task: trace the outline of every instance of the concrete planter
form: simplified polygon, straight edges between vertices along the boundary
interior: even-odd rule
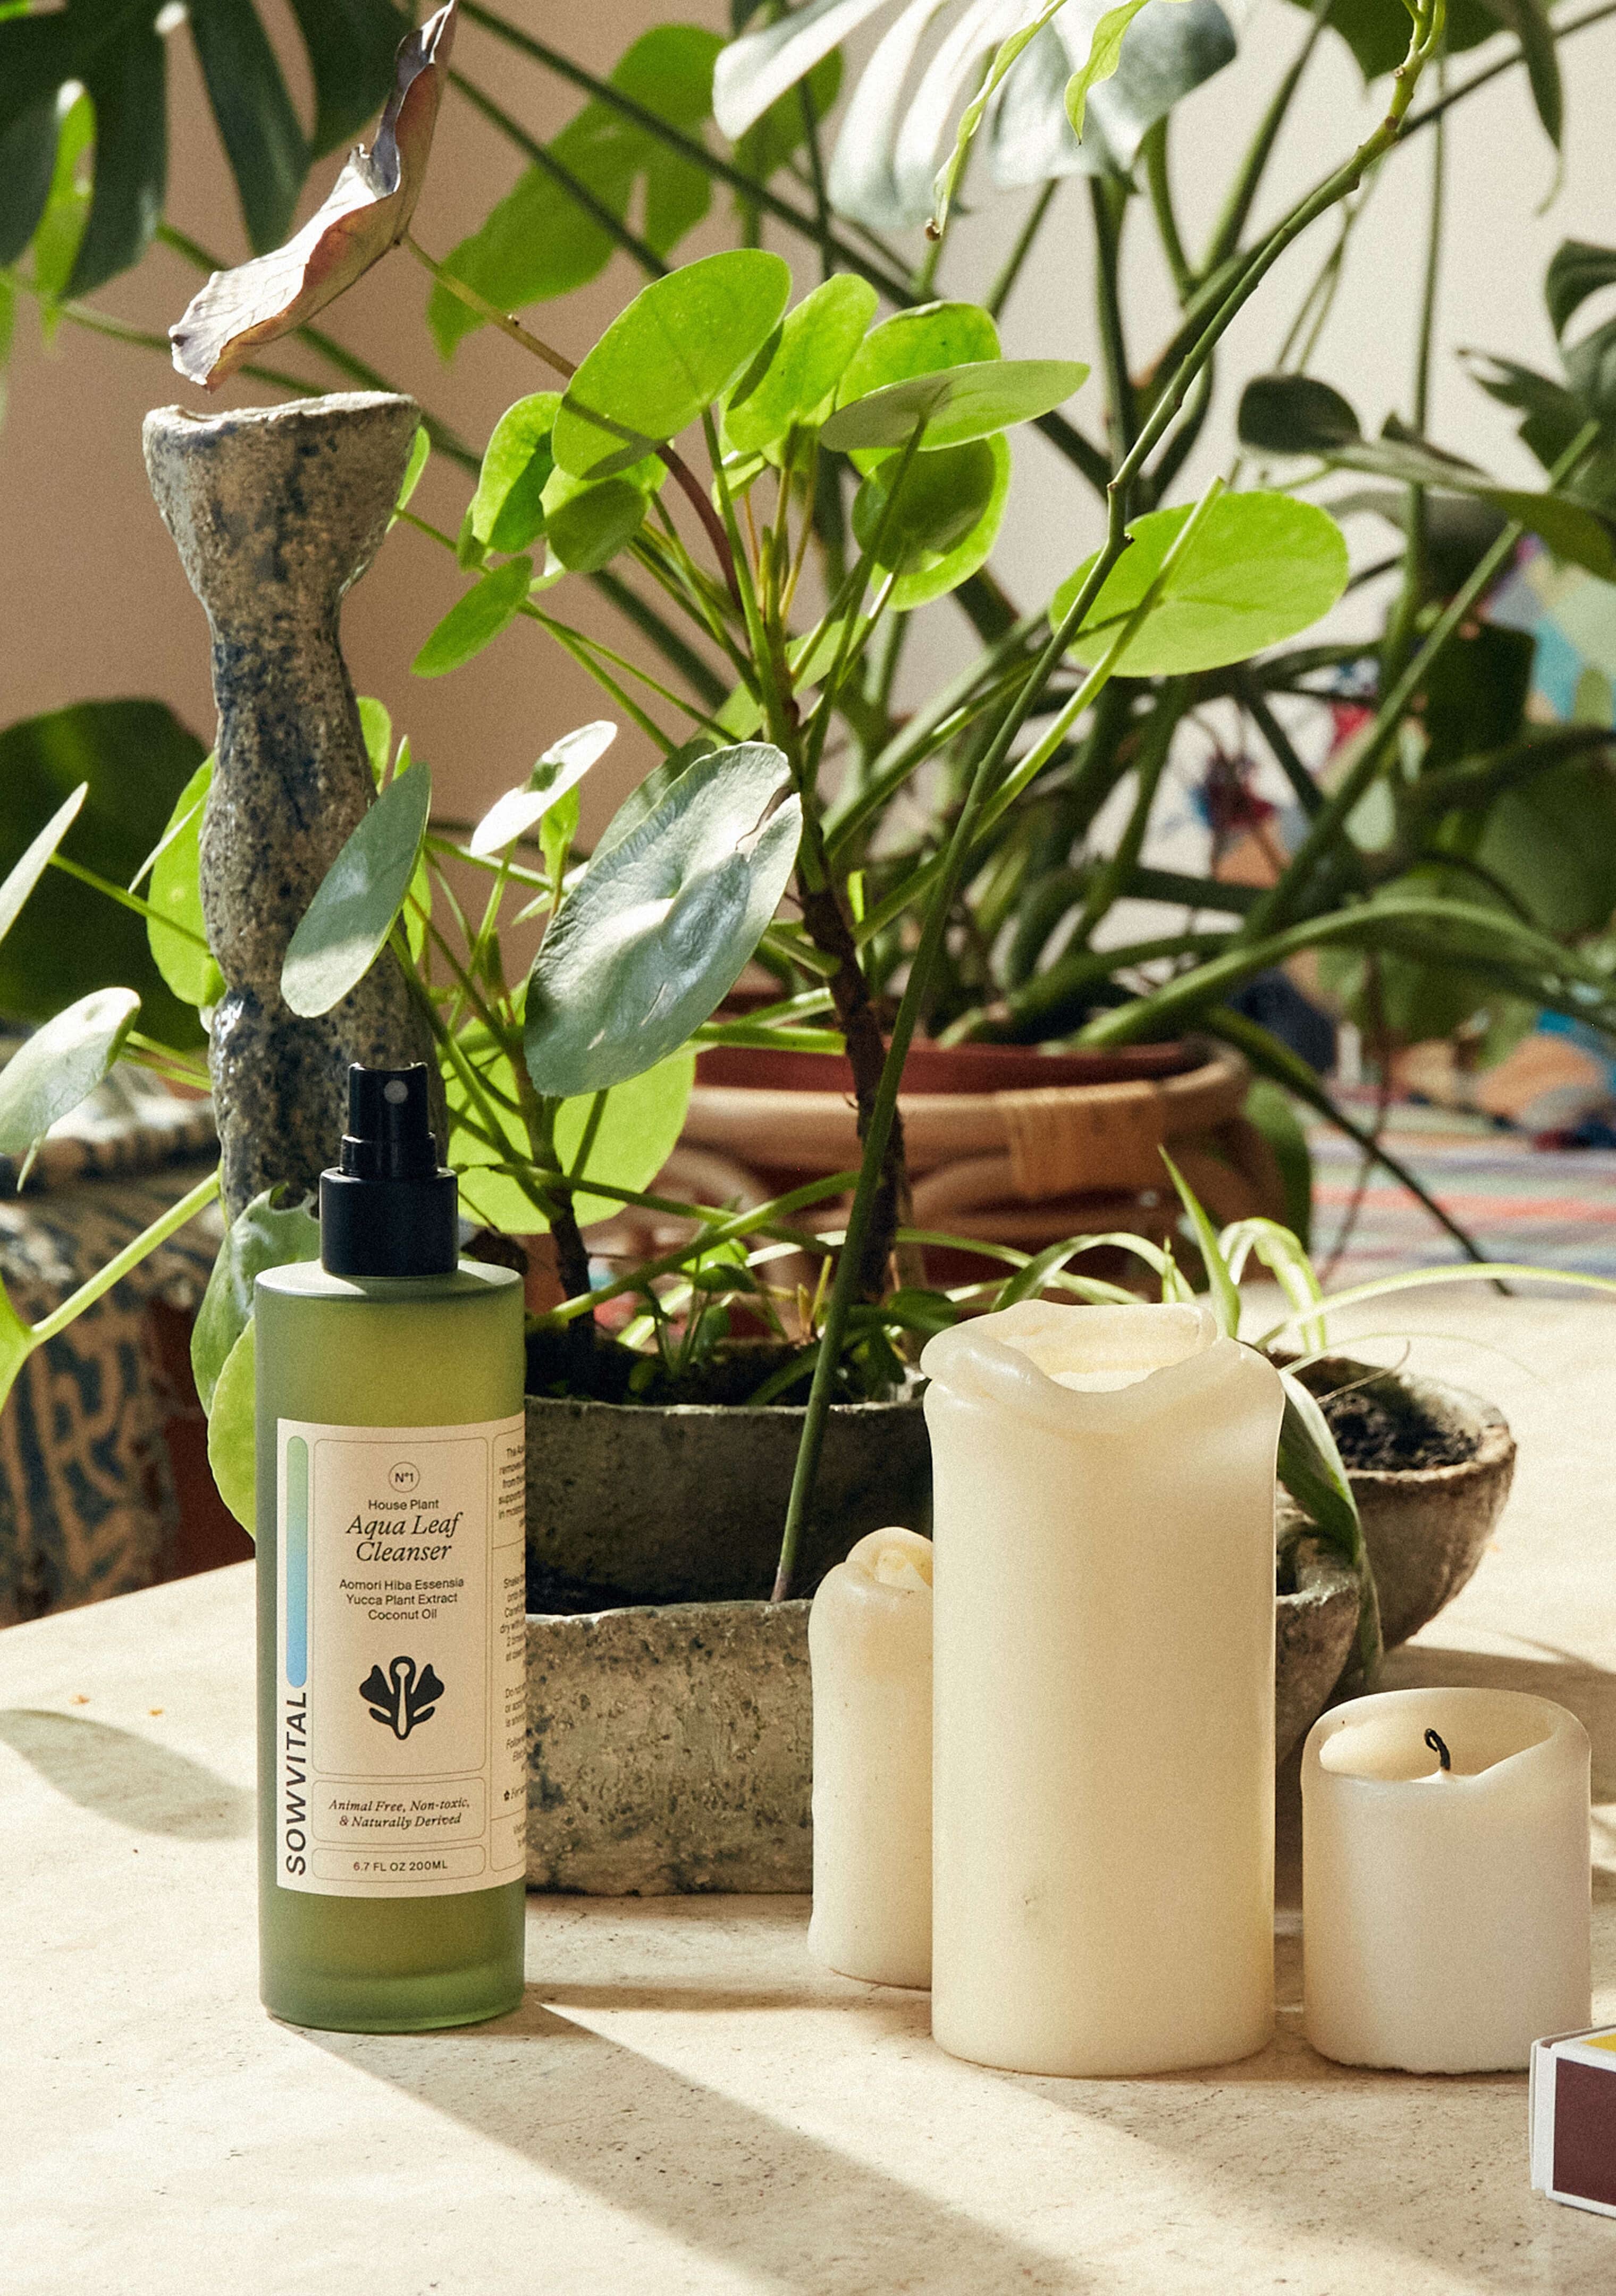
[[[527,1400],[528,1608],[531,1611],[575,1613],[636,1604],[763,1601],[772,1589],[804,1413],[800,1406],[630,1406],[530,1397]],[[795,1592],[808,1597],[825,1571],[868,1532],[898,1522],[924,1532],[930,1528],[931,1464],[922,1403],[915,1398],[888,1403],[834,1406],[830,1413],[815,1502],[805,1529]]]
[[[1400,1374],[1397,1382],[1430,1417],[1474,1443],[1472,1456],[1454,1466],[1399,1471],[1354,1471],[1349,1475],[1378,1587],[1384,1643],[1389,1651],[1408,1639],[1450,1603],[1474,1573],[1505,1507],[1513,1480],[1517,1447],[1502,1414],[1484,1398],[1431,1379]]]

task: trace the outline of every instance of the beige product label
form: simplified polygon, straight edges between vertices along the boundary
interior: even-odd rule
[[[483,1890],[522,1878],[525,1869],[524,1421],[520,1417],[469,1425],[400,1429],[339,1426],[281,1419],[277,1437],[279,1657],[276,1880],[282,1888],[345,1897],[413,1897]]]

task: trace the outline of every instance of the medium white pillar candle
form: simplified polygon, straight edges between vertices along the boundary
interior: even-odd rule
[[[1197,1306],[1074,1307],[1027,1302],[939,1335],[922,1357],[935,1469],[933,2034],[951,2054],[1012,2070],[1068,2075],[1131,2075],[1232,2060],[1262,2047],[1273,2028],[1274,1488],[1283,1390],[1272,1365],[1226,1337]]]
[[[1311,1729],[1302,1757],[1306,2036],[1320,2054],[1346,2063],[1448,2073],[1525,2069],[1532,2039],[1590,2024],[1590,1742],[1579,1721],[1561,1707],[1534,1696],[1497,1690],[1415,1689],[1364,1697],[1325,1714]]]
[[[813,1906],[808,1941],[816,1958],[842,1974],[875,1983],[923,1988],[930,1983],[931,1931],[932,1543],[905,1528],[870,1533],[825,1577],[813,1600],[808,1628],[813,1703]]]

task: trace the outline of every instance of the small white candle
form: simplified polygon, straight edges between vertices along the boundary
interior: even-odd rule
[[[874,1983],[923,1988],[930,1983],[931,1936],[932,1549],[930,1540],[896,1526],[867,1535],[825,1577],[813,1600],[808,1628],[813,1701],[813,1906],[808,1941],[814,1956],[838,1972]]]
[[[1321,2054],[1347,2063],[1449,2073],[1525,2069],[1532,2039],[1590,2023],[1589,1737],[1564,1709],[1530,1694],[1478,1689],[1417,1689],[1365,1697],[1327,1713],[1312,1727],[1303,1753],[1305,2018],[1308,2038]]]
[[[951,2054],[1012,2070],[1068,2075],[1136,2075],[1231,2060],[1263,2046],[1273,2020],[1274,1485],[1283,1391],[1273,1366],[1218,1332],[1211,1315],[1195,1306],[1069,1307],[1029,1302],[964,1324],[931,1341],[923,1357],[934,1464],[935,1610],[933,2035]]]

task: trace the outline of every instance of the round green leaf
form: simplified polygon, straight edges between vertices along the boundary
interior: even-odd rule
[[[776,804],[790,778],[783,754],[768,744],[747,743],[716,752],[688,766],[659,805],[628,836],[594,861],[562,904],[536,959],[527,990],[525,1053],[532,1082],[545,1096],[569,1098],[624,1083],[680,1048],[722,1000],[755,950],[789,880],[801,830],[800,803],[794,795]]]
[[[431,778],[427,767],[420,763],[393,780],[370,807],[332,863],[290,941],[281,976],[281,992],[291,1010],[307,1018],[324,1014],[357,985],[384,946],[403,906],[420,857],[431,805]]]
[[[1089,369],[1079,361],[995,359],[977,362],[893,383],[841,406],[821,430],[822,443],[837,449],[896,447],[906,442],[919,422],[925,421],[924,442],[927,451],[976,440],[1050,411],[1072,395],[1087,378]]]
[[[645,517],[649,497],[628,472],[592,484],[578,484],[563,472],[555,472],[546,491],[552,504],[545,530],[552,563],[572,572],[592,572],[604,566],[634,538]]]
[[[153,861],[147,897],[152,908],[160,912],[168,923],[147,919],[147,936],[152,956],[168,987],[185,1002],[201,1009],[217,1004],[225,993],[225,978],[207,946],[200,884],[200,841],[215,761],[209,754],[183,791]]]
[[[531,558],[520,555],[483,578],[455,604],[430,635],[412,664],[413,674],[422,676],[439,676],[461,666],[479,653],[514,619],[527,598],[533,570]]]
[[[1005,512],[1012,471],[1010,443],[1000,434],[983,442],[992,462],[994,476],[991,491],[976,521],[963,538],[944,553],[925,553],[899,577],[889,603],[893,611],[907,611],[951,592],[980,569],[991,554]]]
[[[1358,417],[1349,403],[1331,386],[1318,379],[1298,374],[1272,374],[1253,378],[1243,390],[1236,422],[1241,443],[1266,452],[1287,455],[1325,454],[1362,436]]]
[[[241,1332],[224,1364],[215,1386],[208,1425],[208,1460],[221,1499],[249,1535],[256,1538],[256,1369],[255,1324],[250,1321]]]
[[[544,489],[554,465],[550,439],[562,395],[550,390],[524,397],[501,415],[486,450],[470,512],[472,533],[482,545],[500,553],[522,551],[544,530]]]
[[[607,1095],[586,1173],[626,1189],[644,1190],[661,1168],[679,1138],[694,1078],[695,1055],[686,1049],[613,1088]],[[466,1090],[452,1068],[445,1075],[451,1119],[448,1160],[460,1176],[462,1204],[470,1216],[508,1234],[543,1233],[548,1223],[513,1179],[484,1168],[501,1158],[460,1121],[467,1103]],[[588,1095],[563,1101],[555,1122],[559,1162],[570,1170],[575,1162],[594,1103]],[[622,1210],[619,1199],[584,1193],[574,1199],[577,1218],[583,1226],[608,1218]],[[496,1087],[514,1096],[515,1078],[504,1058],[480,1067]]]
[[[392,755],[392,719],[385,705],[375,698],[361,696],[357,701],[363,736],[374,782],[380,788]]]
[[[991,316],[977,305],[962,302],[939,302],[901,312],[871,330],[844,372],[836,393],[839,409],[887,386],[959,365],[997,360],[1001,353],[997,332]],[[882,450],[852,448],[851,458],[861,472],[867,473]]]
[[[97,1086],[115,1062],[141,1004],[139,997],[131,988],[110,988],[93,992],[53,1017],[26,1039],[0,1070],[0,1153],[25,1155],[58,1119],[70,1112]]]
[[[66,799],[23,852],[0,886],[0,939],[4,939],[13,924],[78,813],[87,793],[87,783],[81,783]]]
[[[308,1202],[277,1209],[274,1189],[255,1197],[231,1222],[212,1269],[193,1330],[190,1356],[199,1398],[205,1413],[212,1408],[215,1389],[227,1358],[255,1313],[254,1285],[258,1274],[273,1267],[319,1259],[320,1226]]]
[[[468,842],[468,851],[480,857],[491,857],[529,831],[568,791],[572,791],[616,738],[618,728],[613,720],[593,720],[562,736],[542,755],[526,783],[503,794],[477,824]]]
[[[863,339],[879,301],[875,289],[867,281],[843,273],[828,279],[808,295],[776,327],[734,390],[726,412],[725,426],[731,445],[742,453],[753,453],[782,439],[792,424],[808,421],[833,392]]]
[[[865,481],[854,501],[852,518],[855,535],[862,549],[872,552],[877,565],[906,570],[924,557],[939,558],[957,545],[976,526],[992,496],[997,472],[990,445],[980,439],[962,446],[915,455],[904,471],[902,455],[889,456]],[[896,501],[890,499],[893,481],[898,482]]]
[[[1321,508],[1277,492],[1226,494],[1212,505],[1161,596],[1115,666],[1128,675],[1177,675],[1228,664],[1294,636],[1326,613],[1343,593],[1349,570],[1345,542],[1336,523]],[[1181,505],[1144,515],[1130,527],[1131,545],[1107,578],[1071,647],[1078,660],[1092,664],[1144,596],[1191,511]],[[1049,611],[1057,623],[1067,611],[1094,562],[1091,557],[1056,591]]]
[[[414,435],[405,472],[396,499],[393,515],[394,521],[406,508],[424,472],[431,453],[431,439],[424,425],[420,425]]]
[[[765,343],[784,309],[791,290],[791,269],[781,257],[760,250],[740,249],[702,258],[648,284],[611,325],[570,380],[554,425],[553,450],[560,467],[582,478],[607,478],[644,455],[647,447],[674,438],[722,396]]]

